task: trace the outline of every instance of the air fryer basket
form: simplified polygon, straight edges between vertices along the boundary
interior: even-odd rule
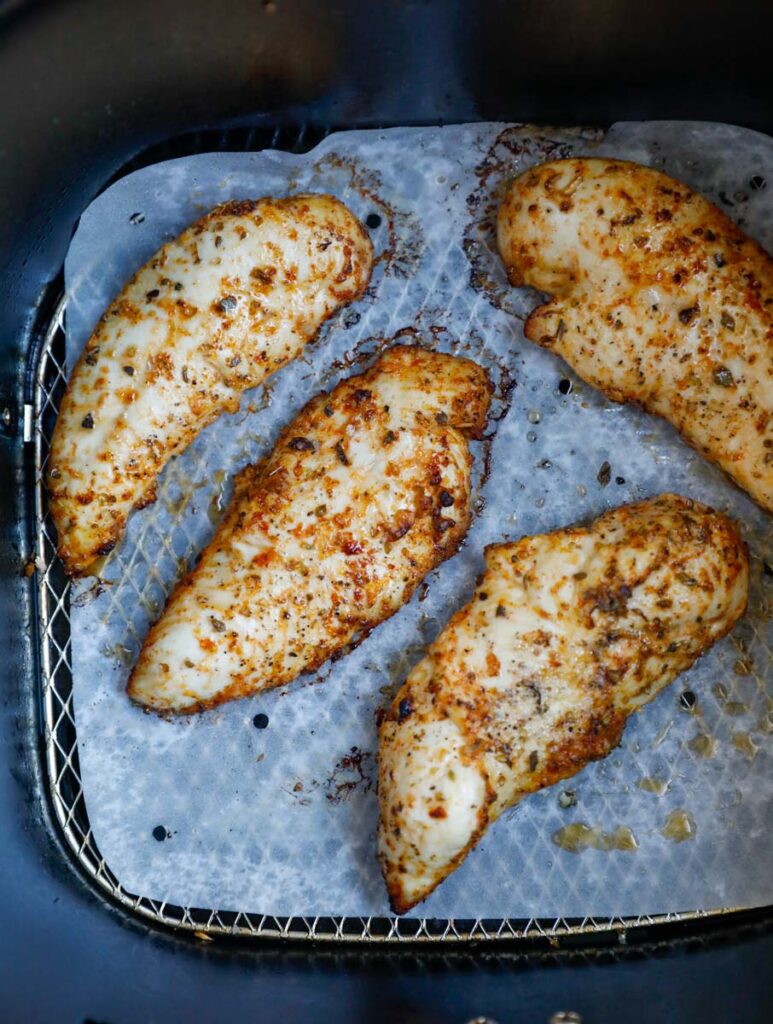
[[[67,584],[56,561],[40,481],[63,382],[62,264],[76,217],[111,176],[157,160],[215,149],[309,148],[325,134],[324,123],[342,127],[493,120],[602,125],[625,119],[704,118],[772,130],[768,55],[773,9],[769,4],[634,3],[550,0],[381,4],[360,0],[201,3],[196,0],[135,0],[130,4],[14,0],[0,14],[6,45],[0,52],[0,105],[13,158],[0,161],[0,456],[7,474],[0,498],[0,635],[5,641],[5,685],[0,742],[7,757],[0,795],[7,816],[1,854],[14,865],[14,895],[35,947],[20,932],[3,959],[18,975],[5,1006],[57,1004],[57,1019],[110,1016],[94,1010],[99,1000],[119,1013],[124,1000],[173,1016],[183,987],[201,1001],[201,1019],[219,1019],[223,1004],[255,1009],[256,981],[271,951],[252,949],[244,972],[222,970],[227,955],[185,957],[183,943],[147,939],[142,922],[210,937],[216,935],[399,939],[403,928],[390,922],[276,920],[161,905],[122,891],[95,849],[81,793],[71,694]],[[435,963],[443,973],[442,984],[421,996],[400,982],[400,1010],[425,1004],[411,1019],[456,1019],[483,1004],[501,1018],[526,994],[526,1012],[556,1008],[555,991],[574,991],[569,1003],[613,1007],[615,993],[638,1019],[671,1020],[686,1005],[718,1017],[762,1006],[768,938],[759,935],[734,949],[686,962],[634,964],[640,984],[618,970],[585,974],[571,986],[557,969],[525,979],[492,974],[511,961],[499,945],[483,956],[472,944],[421,956],[428,983]],[[749,922],[756,933],[773,921],[770,908],[693,921],[655,920],[621,921],[422,922],[414,939],[493,934],[514,938],[523,952],[602,943],[610,960],[653,938],[663,944],[697,932],[704,946],[718,933],[735,939]],[[319,1014],[345,1020],[357,968],[380,954],[361,944],[353,956],[280,953],[281,986],[293,1000],[287,981],[318,999]],[[373,1020],[395,1008],[393,953],[369,1006]],[[47,982],[31,994],[29,961],[33,947]],[[73,972],[71,944],[76,919],[82,962]],[[11,903],[2,910],[3,927],[19,925]],[[135,987],[134,976],[151,978],[146,1000]],[[62,959],[78,995],[63,988]],[[315,47],[327,51],[324,62],[308,56]],[[153,976],[152,971],[166,971],[166,991]],[[740,984],[727,986],[728,963]],[[462,962],[462,977],[453,977],[452,964]],[[99,977],[84,976],[95,961]],[[662,1003],[678,993],[667,1014]],[[415,971],[414,957],[399,955]]]
[[[64,365],[64,301],[60,278],[51,285],[41,312],[40,331],[28,364],[28,399],[22,411],[24,440],[34,454],[29,467],[33,513],[30,525],[33,536],[32,557],[25,572],[34,578],[44,774],[53,818],[70,855],[91,884],[112,901],[153,924],[193,933],[199,937],[231,936],[246,939],[264,938],[348,942],[397,943],[510,940],[525,948],[568,940],[616,943],[629,934],[650,935],[654,925],[716,925],[720,918],[747,919],[749,913],[730,910],[607,918],[456,919],[363,917],[278,917],[253,912],[179,906],[127,891],[102,857],[91,832],[80,780],[77,739],[72,699],[69,599],[70,586],[56,557],[54,529],[47,512],[44,479],[48,448],[66,381]],[[330,129],[314,126],[237,129],[219,132],[201,132],[149,149],[122,168],[115,178],[158,160],[217,149],[247,151],[265,148],[304,152],[321,140]]]

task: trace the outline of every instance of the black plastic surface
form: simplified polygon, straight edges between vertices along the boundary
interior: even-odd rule
[[[165,0],[30,2],[0,4],[0,408],[21,409],[29,385],[25,371],[47,285],[58,273],[77,216],[109,177],[137,151],[180,132],[229,123],[409,123],[493,119],[599,123],[642,117],[703,117],[773,129],[770,65],[773,5],[752,4],[547,0],[501,3],[275,0]],[[40,777],[31,587],[22,570],[29,554],[28,459],[18,430],[0,438],[0,645],[3,656],[0,716],[0,1020],[37,1022],[212,1020],[459,1021],[484,1013],[500,1021],[543,1022],[559,1008],[581,1011],[584,1023],[625,1021],[770,1020],[773,935],[761,925],[744,935],[728,934],[695,952],[678,944],[662,956],[647,950],[580,963],[544,964],[478,948],[440,955],[425,952],[389,955],[201,947],[148,930],[105,905],[83,885],[51,834]]]

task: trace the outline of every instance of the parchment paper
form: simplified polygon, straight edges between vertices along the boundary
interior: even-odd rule
[[[668,425],[629,407],[614,405],[580,382],[558,358],[523,340],[522,319],[538,300],[534,292],[509,288],[493,246],[493,216],[503,183],[530,164],[558,156],[606,153],[663,168],[709,195],[761,243],[773,249],[773,139],[721,124],[617,124],[607,134],[488,124],[336,134],[308,154],[219,153],[174,160],[130,174],[98,197],[83,215],[66,262],[68,358],[71,366],[101,313],[129,275],[159,247],[210,207],[226,199],[319,190],[337,195],[368,223],[380,258],[368,296],[332,320],[302,358],[245,398],[240,411],[213,424],[162,475],[157,503],[135,514],[102,576],[76,585],[71,608],[75,711],[85,803],[98,848],[125,889],[182,905],[281,915],[364,915],[389,913],[376,860],[375,712],[453,613],[470,596],[486,544],[590,518],[615,505],[670,489],[707,502],[739,519],[754,556],[751,609],[736,631],[629,723],[619,750],[568,782],[529,798],[495,825],[462,867],[415,913],[435,917],[632,915],[770,903],[773,898],[771,743],[771,700],[768,694],[770,580],[760,561],[771,553],[765,513],[683,443]],[[126,677],[145,634],[175,582],[215,530],[236,471],[267,453],[280,430],[314,394],[363,367],[400,330],[436,348],[472,356],[490,369],[498,387],[489,442],[476,445],[477,514],[464,550],[434,573],[408,607],[375,631],[354,653],[289,686],[188,720],[164,721],[131,706],[123,693]],[[580,822],[609,833],[622,824],[634,833],[638,849],[567,851],[552,838],[566,825]],[[688,813],[695,826],[693,837],[677,843],[660,833],[670,813]],[[643,779],[662,780],[663,794],[639,787]]]

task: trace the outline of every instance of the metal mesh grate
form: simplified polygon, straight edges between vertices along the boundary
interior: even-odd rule
[[[695,919],[717,918],[728,911],[679,913],[629,918],[531,919],[398,919],[382,917],[280,917],[243,911],[238,912],[177,906],[127,891],[102,857],[91,832],[80,777],[76,727],[73,715],[69,608],[70,585],[56,556],[55,532],[47,510],[44,479],[52,431],[66,382],[64,321],[65,301],[61,299],[45,332],[35,372],[33,443],[35,455],[36,569],[39,612],[39,645],[47,778],[55,818],[74,857],[99,890],[129,910],[157,924],[192,932],[204,939],[216,936],[385,943],[475,940],[517,940],[522,943],[551,943],[570,936],[595,935],[617,941],[626,930]],[[253,149],[258,140],[253,130],[240,133],[209,133],[192,136],[172,151],[167,145],[145,153],[124,170],[132,170],[159,159],[207,149]],[[277,128],[259,140],[266,146],[303,150],[318,141],[326,132],[298,133],[289,138]]]

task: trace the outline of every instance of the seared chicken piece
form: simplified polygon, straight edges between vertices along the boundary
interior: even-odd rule
[[[653,698],[737,621],[746,608],[748,581],[747,551],[733,522],[708,508],[674,495],[609,511],[588,528],[575,527],[488,548],[487,568],[470,603],[457,614],[408,677],[381,724],[379,761],[380,857],[392,907],[401,914],[429,895],[463,860],[493,820],[526,795],[577,773],[590,761],[605,757],[619,741],[627,717]]]
[[[310,402],[281,437],[271,457],[239,474],[231,506],[196,569],[176,588],[162,617],[150,632],[127,687],[132,700],[161,712],[191,712],[286,683],[318,666],[401,608],[428,572],[456,551],[470,525],[470,456],[467,439],[481,436],[487,416],[491,388],[485,371],[471,361],[399,345],[386,352],[366,374],[346,380]]]
[[[369,281],[373,258],[371,243],[356,217],[337,199],[324,195],[302,195],[290,198],[232,201],[217,207],[161,249],[129,281],[101,319],[73,372],[54,433],[48,471],[52,515],[58,532],[59,554],[69,575],[85,574],[96,559],[112,549],[124,530],[129,513],[154,501],[157,478],[165,464],[221,413],[237,410],[241,395],[297,356],[325,319],[362,294]]]
[[[574,159],[547,163],[525,172],[513,182],[501,206],[498,221],[499,246],[511,283],[532,285],[554,297],[533,311],[525,324],[526,337],[560,354],[582,377],[616,401],[634,401],[669,420],[697,450],[719,465],[764,508],[773,511],[773,260],[705,198],[660,172],[629,162],[600,159]]]

